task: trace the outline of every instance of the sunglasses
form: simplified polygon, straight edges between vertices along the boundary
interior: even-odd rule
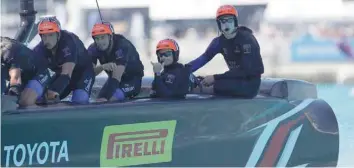
[[[173,51],[165,51],[163,52],[159,52],[157,53],[158,57],[172,57],[173,55]]]
[[[220,23],[224,24],[225,23],[232,23],[234,20],[234,18],[221,18],[219,19]]]

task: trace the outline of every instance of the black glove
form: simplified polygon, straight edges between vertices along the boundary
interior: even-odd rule
[[[202,87],[201,82],[204,78],[200,76],[197,77],[192,74],[191,73],[189,80],[190,80],[189,91],[190,92],[192,91],[196,88],[200,88],[201,92],[202,91]]]
[[[196,77],[195,83],[195,87],[200,86],[201,86],[201,81],[205,78],[201,76],[197,76],[199,77]]]
[[[7,94],[11,96],[19,96],[21,92],[21,85],[20,84],[17,84],[15,85],[10,86],[9,90],[8,88],[8,93]]]

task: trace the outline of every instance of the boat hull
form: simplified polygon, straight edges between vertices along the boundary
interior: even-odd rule
[[[251,100],[239,99],[198,97],[185,100],[158,100],[147,99],[137,100],[121,104],[97,104],[89,106],[62,106],[47,108],[9,111],[2,114],[2,166],[44,166],[48,167],[57,166],[144,166],[225,166],[240,167],[247,166],[296,166],[300,165],[315,166],[336,166],[338,161],[339,143],[338,123],[331,107],[321,99],[308,99],[290,102],[282,99],[261,97]]]

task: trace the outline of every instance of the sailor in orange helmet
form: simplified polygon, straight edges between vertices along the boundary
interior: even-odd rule
[[[41,42],[33,49],[36,54],[36,61],[40,62],[41,66],[41,70],[33,80],[29,81],[24,91],[22,92],[19,103],[22,106],[27,106],[34,105],[37,99],[42,97],[44,95],[45,99],[49,101],[57,101],[66,97],[73,91],[72,102],[75,103],[84,104],[88,103],[95,77],[92,65],[91,60],[83,43],[76,35],[68,31],[61,29],[60,23],[55,16],[48,16],[46,17],[42,17],[38,26],[38,32],[41,38]]]
[[[140,59],[140,56],[135,47],[131,42],[122,35],[115,33],[112,25],[108,22],[103,22],[94,24],[92,31],[92,38],[94,39],[94,43],[89,46],[88,51],[93,60],[93,64],[96,76],[97,75],[104,71],[107,73],[108,77],[107,81],[103,86],[98,95],[97,100],[99,102],[107,101],[124,100],[127,98],[132,98],[136,96],[140,93],[141,87],[142,78],[144,75],[144,67]],[[97,61],[99,61],[101,65],[97,65]]]
[[[194,77],[191,73],[191,68],[182,64],[178,63],[180,50],[178,43],[172,39],[164,39],[159,41],[156,47],[156,52],[158,63],[152,63],[154,72],[154,79],[152,85],[152,90],[151,97],[158,98],[184,98],[190,89],[194,87]]]
[[[252,30],[246,27],[238,25],[238,12],[232,5],[223,5],[217,9],[216,18],[218,27],[222,34],[218,37],[214,38],[204,53],[199,57],[189,63],[193,72],[204,66],[207,63],[217,54],[222,54],[226,63],[228,64],[229,71],[221,74],[215,74],[203,77],[202,84],[203,88],[199,90],[194,90],[195,93],[199,93],[203,89],[203,93],[220,95],[225,96],[234,96],[238,97],[251,98],[257,95],[260,86],[261,76],[264,72],[263,62],[261,57],[259,44],[253,34]]]

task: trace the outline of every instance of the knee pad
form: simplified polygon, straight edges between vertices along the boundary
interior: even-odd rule
[[[44,89],[42,85],[39,81],[35,80],[30,80],[26,86],[25,88],[28,88],[34,90],[37,94],[36,100],[37,99],[42,96],[42,95],[44,91]]]
[[[78,90],[74,90],[73,95],[71,101],[74,103],[81,104],[85,104],[89,103],[89,95],[85,90],[81,89],[76,89]]]
[[[116,98],[118,100],[124,100],[125,99],[125,95],[123,91],[119,88],[117,89],[116,89],[113,95],[115,99]]]

